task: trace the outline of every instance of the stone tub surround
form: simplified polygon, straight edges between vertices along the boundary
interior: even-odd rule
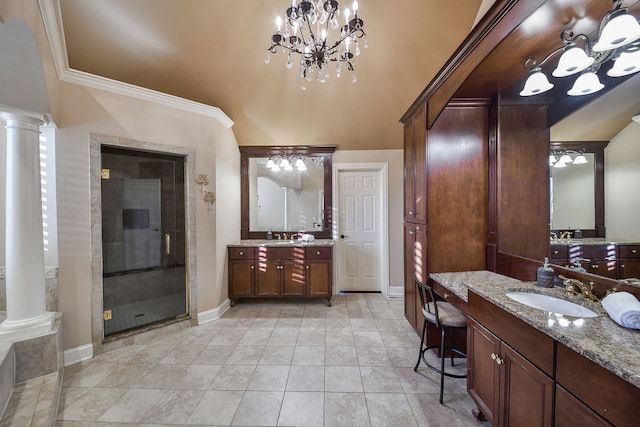
[[[449,290],[464,301],[468,301],[468,291],[473,292],[500,308],[513,315],[542,332],[637,387],[640,387],[640,331],[624,328],[616,324],[606,313],[600,303],[594,303],[577,297],[566,295],[560,287],[544,288],[536,286],[534,282],[526,282],[487,271],[474,271],[455,273],[431,273],[430,278]],[[556,317],[544,311],[529,307],[512,300],[506,296],[506,292],[525,291],[553,296],[580,304],[602,314],[600,317],[580,319],[567,316],[562,317],[570,322],[567,326],[562,326]]]
[[[229,247],[254,247],[258,246],[271,247],[319,247],[334,246],[334,240],[330,239],[317,239],[310,242],[306,242],[298,240],[279,240],[275,239],[271,240],[261,239],[247,239],[234,242],[227,245]]]

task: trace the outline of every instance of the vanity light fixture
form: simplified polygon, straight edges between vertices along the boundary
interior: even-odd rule
[[[216,202],[215,192],[207,191],[206,187],[209,183],[208,175],[204,174],[198,174],[195,180],[196,184],[201,186],[201,189],[203,193],[203,200],[208,204],[212,205]]]
[[[281,170],[290,171],[294,170],[294,166],[297,171],[304,171],[307,169],[302,155],[298,153],[299,154],[283,155],[270,155],[268,160],[266,166],[269,169],[273,172],[277,172]]]
[[[566,150],[564,151],[551,151],[549,158],[549,165],[558,168],[562,168],[567,166],[567,164],[572,163],[576,165],[589,163],[587,159],[582,152],[571,150]],[[570,154],[577,155],[573,159]]]
[[[546,92],[554,87],[542,71],[542,66],[552,58],[562,52],[557,66],[551,75],[559,78],[582,73],[576,80],[573,87],[566,93],[571,96],[580,96],[594,93],[604,88],[597,75],[601,66],[609,60],[613,60],[613,66],[606,74],[611,77],[620,77],[629,75],[640,71],[640,24],[636,18],[628,13],[628,8],[622,6],[622,0],[612,0],[615,4],[614,9],[606,13],[600,24],[599,36],[597,42],[591,42],[586,34],[575,34],[568,29],[561,34],[562,46],[554,50],[538,63],[534,57],[527,58],[524,63],[524,67],[530,73],[520,94],[522,96],[529,96],[536,95]]]

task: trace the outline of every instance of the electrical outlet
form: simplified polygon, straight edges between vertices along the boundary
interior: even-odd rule
[[[104,310],[103,315],[103,317],[105,321],[113,319],[112,318],[112,310]]]
[[[108,169],[101,169],[101,178],[104,179],[109,179],[110,174],[110,170]]]

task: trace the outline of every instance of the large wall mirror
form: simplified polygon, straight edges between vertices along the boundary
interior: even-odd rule
[[[242,239],[266,239],[268,231],[280,235],[302,232],[313,234],[317,238],[331,238],[332,220],[332,156],[336,146],[269,147],[265,146],[241,146],[241,235]]]
[[[551,187],[550,192],[550,208],[551,230],[559,235],[562,231],[572,231],[580,227],[584,237],[606,237],[605,223],[604,192],[604,151],[609,141],[576,141],[572,142],[551,142],[551,155],[555,157],[554,161],[550,168]],[[565,154],[573,160],[568,163],[560,162],[560,157]],[[586,163],[575,162],[579,155],[583,155]]]

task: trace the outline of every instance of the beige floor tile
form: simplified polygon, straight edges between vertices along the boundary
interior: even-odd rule
[[[394,425],[406,427],[417,426],[417,424],[406,397],[404,393],[366,393],[366,398],[368,410],[372,427],[381,426],[387,426]]]
[[[390,358],[386,348],[382,347],[356,347],[356,352],[359,366],[393,366]]]
[[[324,425],[324,393],[320,392],[286,392],[283,401],[278,420],[278,426],[321,427]]]
[[[264,350],[259,360],[258,365],[291,365],[292,357],[293,359],[294,346],[270,345],[266,345]]]
[[[342,427],[346,426],[355,427],[366,427],[371,425],[367,408],[366,398],[364,393],[325,393],[324,418],[324,425],[327,427]],[[400,424],[390,424],[394,426]]]
[[[247,390],[262,391],[284,391],[286,387],[290,366],[257,366],[248,385]]]
[[[329,366],[330,365],[349,365],[358,366],[358,360],[355,346],[343,346],[331,347],[327,346],[325,354],[325,365]]]
[[[231,425],[254,426],[276,426],[283,399],[284,392],[246,391],[232,421]]]
[[[362,380],[359,367],[355,366],[325,366],[325,391],[330,392],[363,392]]]
[[[242,391],[246,390],[255,370],[255,366],[239,365],[223,365],[218,374],[213,381],[210,387],[211,390],[233,390]]]
[[[404,392],[402,386],[393,367],[360,367],[360,371],[363,385],[365,392],[379,392],[400,393]]]
[[[325,370],[324,366],[291,366],[287,383],[286,388],[287,391],[324,391],[324,376]]]
[[[325,346],[301,346],[299,345],[295,347],[293,358],[292,361],[292,365],[324,365],[325,361]]]
[[[188,425],[230,425],[243,396],[244,392],[238,391],[207,391],[189,417],[186,423]]]

